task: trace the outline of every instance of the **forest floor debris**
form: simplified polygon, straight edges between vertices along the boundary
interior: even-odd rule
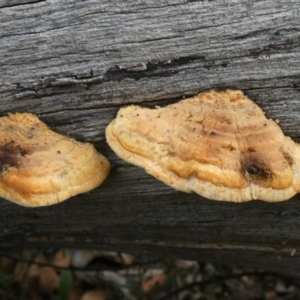
[[[12,253],[0,253],[0,299],[7,300],[102,300],[162,300],[166,299],[175,300],[258,300],[262,299],[269,300],[285,300],[300,299],[300,280],[269,272],[251,269],[244,269],[194,261],[164,259],[133,256],[129,254],[94,250],[68,250],[52,249],[47,251],[29,250]]]

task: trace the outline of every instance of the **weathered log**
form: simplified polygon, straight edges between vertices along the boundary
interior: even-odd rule
[[[185,96],[193,95],[205,90],[233,88],[241,89],[265,110],[268,117],[279,120],[283,131],[296,141],[300,142],[300,9],[297,0],[228,1],[190,0],[148,1],[37,1],[16,0],[0,2],[0,87],[1,115],[16,111],[37,113],[53,130],[77,139],[94,143],[99,150],[109,158],[113,166],[111,174],[102,186],[86,194],[80,195],[58,205],[34,209],[21,207],[1,199],[0,237],[1,249],[20,247],[45,246],[100,248],[136,253],[147,252],[157,255],[202,260],[256,267],[300,276],[300,212],[299,195],[286,202],[273,204],[256,201],[244,204],[222,203],[205,199],[197,195],[178,192],[160,182],[140,169],[121,160],[111,151],[105,141],[104,128],[114,117],[120,106],[137,103],[151,107],[172,103]]]

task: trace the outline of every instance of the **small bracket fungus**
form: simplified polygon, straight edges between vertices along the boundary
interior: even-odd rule
[[[110,146],[120,157],[129,162],[144,168],[149,173],[176,189],[187,192],[195,192],[210,199],[237,202],[242,202],[257,199],[273,202],[287,200],[300,190],[300,147],[289,138],[285,136],[278,125],[274,121],[267,119],[261,109],[240,91],[228,90],[220,93],[215,91],[200,94],[196,96],[162,108],[152,109],[131,106],[120,109],[116,118],[106,127],[106,137]]]
[[[86,143],[82,143],[56,133],[52,131],[42,122],[35,115],[27,113],[16,113],[0,118],[0,196],[18,204],[25,206],[43,206],[58,203],[74,195],[88,191],[96,187],[101,184],[108,174],[110,169],[110,164],[104,156],[97,152],[93,145]]]

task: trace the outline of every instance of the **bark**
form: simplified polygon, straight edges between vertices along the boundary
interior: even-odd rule
[[[35,113],[54,130],[82,141],[92,142],[113,164],[110,176],[101,187],[57,205],[33,209],[21,207],[1,199],[0,239],[1,249],[40,246],[100,248],[126,252],[151,254],[255,267],[300,276],[300,214],[299,195],[286,202],[272,204],[256,201],[244,204],[221,203],[205,199],[197,195],[178,192],[158,181],[139,168],[124,162],[115,155],[105,142],[104,129],[116,114],[120,106],[136,103],[146,106],[164,105],[209,89],[237,88],[242,90],[265,110],[267,117],[279,120],[283,131],[296,141],[300,141],[300,68],[300,17],[299,0],[226,1],[192,0],[141,1],[105,1],[7,0],[0,3],[0,87],[1,115],[18,111]]]

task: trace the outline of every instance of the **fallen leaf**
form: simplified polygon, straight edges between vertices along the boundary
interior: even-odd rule
[[[40,293],[44,294],[48,294],[52,292],[57,289],[58,289],[59,283],[59,277],[56,271],[51,267],[47,267],[42,267],[40,268],[39,281],[39,289]]]
[[[91,290],[85,293],[81,299],[82,300],[108,300],[110,295],[110,293],[109,292],[105,290],[95,289],[96,290]]]
[[[158,274],[160,275],[156,275],[150,278],[147,278],[143,279],[142,284],[142,290],[146,292],[148,292],[152,290],[156,285],[161,285],[161,286],[165,283],[166,279],[166,275],[164,274]]]
[[[55,266],[64,268],[68,268],[70,266],[71,260],[71,256],[69,251],[67,250],[61,250],[57,251],[53,258],[51,263]]]
[[[124,253],[120,253],[120,255],[122,259],[122,263],[127,266],[130,265],[132,265],[134,261],[134,256],[129,254]]]

